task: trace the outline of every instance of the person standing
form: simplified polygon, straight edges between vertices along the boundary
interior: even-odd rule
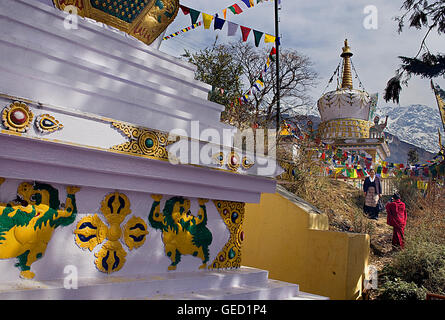
[[[381,197],[382,190],[381,185],[380,178],[376,176],[375,171],[372,167],[369,171],[369,177],[366,178],[363,185],[363,189],[365,198],[364,209],[365,214],[367,214],[370,219],[378,219],[379,210],[378,206],[378,202]]]
[[[387,220],[387,224],[393,227],[393,232],[392,243],[395,249],[404,249],[404,230],[406,225],[407,219],[407,215],[405,203],[402,202],[398,193],[395,193],[392,198],[391,201],[386,204]]]

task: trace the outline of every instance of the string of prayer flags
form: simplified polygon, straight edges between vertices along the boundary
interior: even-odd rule
[[[199,22],[195,24],[186,28],[184,28],[174,33],[167,36],[163,37],[163,40],[166,40],[177,36],[181,34],[197,28],[198,27],[202,25],[202,22]]]
[[[258,48],[264,35],[264,43],[276,43],[276,37],[258,30],[255,30],[249,27],[240,25],[227,20],[226,19],[227,13],[227,9],[231,10],[235,14],[239,14],[243,12],[241,8],[238,4],[235,4],[223,10],[224,20],[217,15],[219,14],[212,15],[181,5],[179,5],[184,15],[190,15],[192,25],[196,25],[199,18],[202,13],[203,24],[205,29],[210,29],[213,20],[214,24],[214,30],[222,30],[227,21],[227,37],[235,36],[238,30],[240,26],[243,41],[246,42],[252,30],[253,30],[255,46]],[[254,6],[254,0],[245,0],[244,3],[249,8]],[[169,39],[173,36],[163,37],[163,40]],[[183,32],[179,32],[174,34],[175,36]]]
[[[267,72],[270,62],[272,56],[276,55],[276,51],[275,47],[273,47],[270,52],[267,59],[266,66],[262,72],[260,74],[258,78],[254,83],[250,89],[249,88],[248,94],[243,95],[243,96],[238,98],[237,100],[239,103],[239,105],[243,105],[243,102],[248,103],[249,96],[253,93],[254,89],[256,89],[259,93],[264,86],[264,84],[263,73]]]

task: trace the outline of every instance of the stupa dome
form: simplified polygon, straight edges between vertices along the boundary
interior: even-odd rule
[[[318,101],[318,109],[320,113],[322,122],[338,119],[352,118],[369,121],[368,120],[371,103],[371,97],[367,92],[355,89],[343,88],[336,89],[338,90],[328,92],[321,97]]]
[[[111,26],[127,33],[147,44],[151,44],[168,26],[175,18],[179,9],[179,0],[53,0],[55,6],[60,9],[66,11],[71,11],[70,8],[75,7],[78,15],[84,17],[93,19]]]

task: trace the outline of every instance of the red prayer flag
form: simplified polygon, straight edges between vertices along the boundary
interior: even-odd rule
[[[180,7],[184,15],[186,15],[190,14],[190,8],[186,7],[182,5],[180,5]]]
[[[250,28],[242,26],[240,26],[242,33],[243,40],[244,42],[247,41],[249,35],[251,30]]]

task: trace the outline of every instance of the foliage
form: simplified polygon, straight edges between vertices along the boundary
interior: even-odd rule
[[[415,210],[417,210],[419,204],[418,200],[421,196],[421,194],[417,187],[417,182],[409,177],[403,176],[397,177],[394,181],[394,187],[400,195],[401,199],[405,204],[408,215]]]
[[[210,47],[195,53],[188,52],[187,50],[183,56],[190,62],[196,65],[197,69],[195,73],[195,78],[212,86],[212,89],[209,93],[209,100],[225,106],[227,111],[230,107],[232,102],[240,96],[244,90],[244,85],[242,80],[243,70],[242,66],[235,62],[228,46],[224,45],[217,45],[216,42]],[[239,124],[247,120],[240,114],[238,116]],[[225,92],[219,91],[221,87]],[[223,120],[225,120],[223,114]]]
[[[401,83],[407,85],[412,75],[418,76],[429,79],[441,76],[445,76],[445,55],[440,53],[434,54],[430,52],[425,43],[426,40],[431,31],[436,30],[439,35],[445,33],[445,0],[439,0],[434,1],[426,0],[405,0],[401,9],[405,12],[395,19],[398,23],[398,29],[399,33],[403,31],[406,21],[409,20],[409,28],[414,28],[419,29],[426,28],[427,32],[421,42],[419,52],[413,57],[398,56],[402,62],[400,69],[396,71],[396,76],[390,79],[387,83],[384,96],[385,101],[392,101],[398,103],[401,90]],[[419,56],[423,50],[424,52],[419,59]]]
[[[412,293],[413,289],[417,288],[421,290],[439,294],[445,294],[445,246],[428,241],[420,241],[415,236],[407,239],[405,249],[397,253],[393,259],[391,264],[385,267],[381,272],[380,279],[383,284],[379,291],[381,296],[389,295],[397,291],[395,287],[398,285],[402,294],[404,290]],[[388,293],[384,292],[388,289]]]
[[[419,160],[419,156],[417,150],[418,149],[413,148],[409,150],[407,155],[408,157],[408,163],[412,165],[413,165],[417,164]]]
[[[395,278],[394,280],[390,280],[385,282],[382,288],[380,293],[377,297],[378,300],[402,300],[406,301],[419,300],[424,300],[426,296],[426,290],[423,288],[419,288],[416,284],[412,282],[408,282]]]
[[[240,128],[250,127],[254,122],[261,127],[269,127],[275,118],[278,97],[275,64],[271,61],[269,69],[263,76],[264,84],[259,91],[255,90],[250,96],[247,102],[240,104],[238,98],[243,97],[256,83],[263,71],[270,53],[270,48],[259,50],[249,43],[240,41],[227,44],[216,45],[216,40],[213,46],[192,54],[186,51],[184,57],[197,66],[196,78],[211,85],[213,89],[209,96],[210,100],[226,106],[225,111],[222,115],[222,120]],[[310,59],[294,50],[282,48],[280,52],[280,89],[281,113],[292,114],[297,108],[306,106],[312,102],[307,89],[314,85],[317,75],[313,69]]]

